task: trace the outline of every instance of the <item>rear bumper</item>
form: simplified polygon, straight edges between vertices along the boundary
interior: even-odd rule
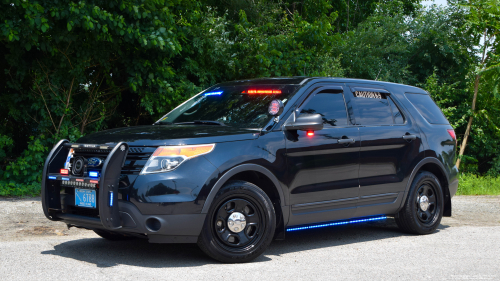
[[[127,234],[141,234],[148,238],[150,243],[195,243],[200,233],[203,226],[206,214],[187,214],[165,215],[143,215],[136,206],[131,203],[123,201],[118,201],[118,206],[120,217],[120,223],[121,227],[111,231]],[[53,216],[59,220],[64,222],[71,226],[81,227],[89,229],[98,229],[109,230],[102,224],[100,219],[98,218],[62,213],[55,213]]]

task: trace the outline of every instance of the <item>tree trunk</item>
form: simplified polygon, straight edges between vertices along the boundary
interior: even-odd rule
[[[467,143],[470,132],[473,119],[473,115],[469,118],[469,119],[465,134],[464,133],[464,138],[461,145],[457,161],[456,160],[456,165],[457,169],[459,168],[461,160],[460,158],[463,156]],[[481,78],[481,74],[477,74],[475,78],[474,91],[473,99],[472,104],[471,110],[473,114],[474,114],[478,91],[480,78]],[[487,37],[487,28],[485,28],[483,37],[484,39],[484,47],[481,62],[480,64],[482,70],[484,66],[486,59],[486,52],[488,44]]]

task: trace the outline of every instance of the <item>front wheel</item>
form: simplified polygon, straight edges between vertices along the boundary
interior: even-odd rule
[[[198,245],[206,254],[215,259],[227,263],[239,263],[251,261],[262,254],[271,242],[275,231],[276,223],[276,215],[271,201],[265,192],[255,185],[251,183],[243,181],[233,181],[223,187],[217,194],[209,210],[200,236],[198,240]]]
[[[397,224],[403,231],[414,234],[429,234],[435,231],[439,225],[443,215],[443,206],[444,204],[442,188],[438,179],[435,175],[429,172],[419,172],[415,177],[410,188],[407,200],[404,206],[395,218]]]

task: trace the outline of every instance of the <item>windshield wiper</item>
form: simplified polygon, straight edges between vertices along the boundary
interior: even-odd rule
[[[218,121],[208,120],[193,120],[195,121],[185,122],[173,123],[177,125],[184,124],[195,124],[210,125],[214,125],[227,126],[223,123]]]

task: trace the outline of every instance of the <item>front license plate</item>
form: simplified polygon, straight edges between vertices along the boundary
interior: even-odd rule
[[[96,208],[96,192],[95,190],[83,189],[75,189],[75,205],[80,207],[95,208]]]

